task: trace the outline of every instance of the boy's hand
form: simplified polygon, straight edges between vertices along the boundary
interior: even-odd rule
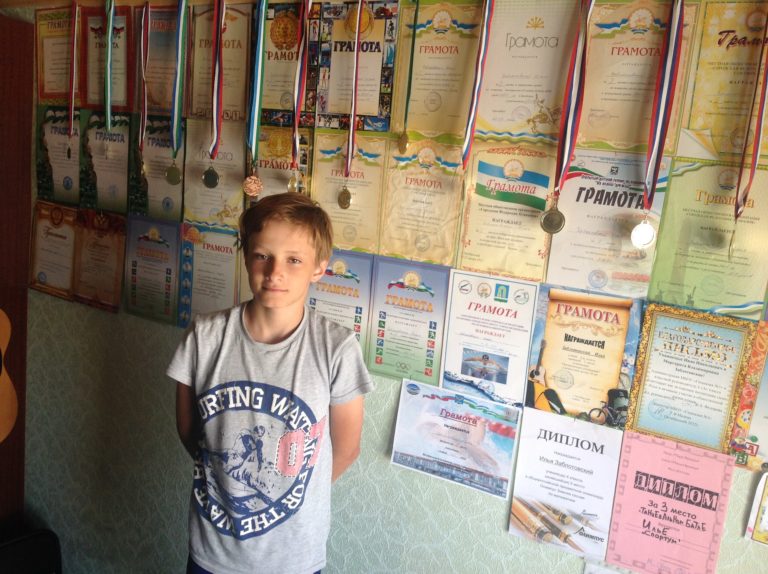
[[[330,433],[333,455],[332,478],[333,482],[355,461],[360,452],[360,443],[364,414],[364,403],[363,396],[359,396],[343,404],[330,406]]]

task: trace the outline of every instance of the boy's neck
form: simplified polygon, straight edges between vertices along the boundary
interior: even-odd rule
[[[249,334],[254,341],[267,344],[277,344],[288,338],[296,329],[303,319],[304,305],[293,308],[271,309],[260,306],[253,298],[246,306],[244,317],[244,325]]]

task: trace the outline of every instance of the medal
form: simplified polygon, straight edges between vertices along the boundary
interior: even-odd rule
[[[344,185],[339,193],[337,197],[337,201],[340,208],[345,210],[349,208],[351,204],[352,197],[351,193],[346,185]]]
[[[297,192],[299,188],[299,181],[295,174],[292,174],[292,175],[288,182],[287,187],[287,191],[290,192]]]
[[[166,182],[172,185],[178,185],[181,181],[181,172],[174,161],[165,171],[164,175]]]
[[[543,212],[540,217],[540,225],[544,231],[550,234],[555,234],[563,229],[565,222],[565,217],[554,204],[551,208]]]
[[[647,217],[634,227],[631,233],[631,241],[634,246],[639,249],[645,249],[651,246],[655,240],[656,232],[652,225],[648,222]]]
[[[245,178],[242,188],[244,193],[249,196],[254,198],[258,196],[263,190],[263,184],[262,180],[258,176],[256,170],[252,168],[251,175]]]
[[[405,154],[407,150],[409,143],[409,139],[406,131],[403,131],[400,136],[398,140],[398,150],[401,154]]]
[[[206,169],[202,176],[202,180],[205,186],[210,189],[217,187],[219,180],[219,175],[216,171],[212,164],[208,169]]]

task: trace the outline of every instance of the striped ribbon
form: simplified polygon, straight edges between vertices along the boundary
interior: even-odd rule
[[[255,51],[253,57],[252,80],[251,98],[249,114],[248,131],[248,144],[251,155],[251,161],[254,165],[258,160],[258,151],[260,127],[260,118],[263,83],[264,39],[266,24],[266,16],[268,5],[268,0],[260,0],[258,16],[258,24]]]
[[[115,0],[106,0],[106,35],[105,76],[104,80],[105,94],[105,112],[106,130],[110,131],[112,127],[111,110],[112,88],[112,40],[114,23],[115,7]]]
[[[223,113],[223,55],[222,36],[225,23],[226,5],[226,0],[214,0],[212,56],[212,139],[209,149],[209,155],[212,160],[216,158],[220,143]]]
[[[148,62],[151,13],[150,3],[146,2],[143,7],[141,17],[141,36],[140,40],[141,72],[141,95],[142,99],[141,104],[140,118],[139,137],[138,147],[142,152],[146,133],[147,119],[148,97],[147,90],[146,73]]]
[[[187,5],[187,0],[179,0],[177,11],[176,44],[176,65],[173,92],[173,98],[171,112],[171,132],[172,156],[175,161],[182,144],[183,102],[186,47],[189,15]]]
[[[74,133],[74,114],[78,68],[77,64],[78,52],[78,27],[80,11],[80,7],[77,0],[73,0],[71,9],[70,24],[71,37],[70,42],[69,88],[68,93],[68,137],[71,139]]]
[[[476,60],[473,88],[464,139],[462,146],[462,165],[465,170],[469,160],[475,129],[479,101],[488,49],[488,43],[495,4],[495,0],[484,0],[483,11],[483,17],[480,40],[480,44],[478,50]]]
[[[646,172],[643,193],[644,209],[647,213],[651,209],[656,189],[670,117],[674,99],[677,76],[679,68],[683,32],[684,10],[684,0],[675,0],[670,6],[668,22],[663,41],[659,70],[657,75],[646,159]]]
[[[312,5],[312,0],[303,0],[300,6],[297,31],[298,37],[297,67],[294,85],[294,104],[292,146],[292,153],[291,170],[299,170],[298,160],[300,151],[300,138],[299,129],[301,112],[304,106],[304,102],[306,90],[308,63],[308,43],[307,24]]]
[[[412,31],[410,52],[409,59],[408,76],[405,105],[404,118],[404,125],[403,129],[406,133],[410,108],[410,101],[412,89],[413,64],[415,52],[415,47],[419,14],[420,4],[420,0],[415,0],[415,7],[412,25]]]
[[[581,0],[581,12],[576,36],[572,50],[567,81],[562,106],[553,195],[556,202],[559,197],[561,188],[565,180],[570,165],[578,131],[583,100],[586,66],[586,43],[588,27],[594,5],[594,0]]]
[[[362,17],[364,6],[364,0],[358,0],[357,7],[355,35],[355,48],[353,62],[353,80],[349,121],[349,129],[347,141],[347,152],[345,160],[344,173],[345,179],[349,179],[353,157],[355,152],[356,132],[356,123],[359,69],[360,47],[360,37]]]

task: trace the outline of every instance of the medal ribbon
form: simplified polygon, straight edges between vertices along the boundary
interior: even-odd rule
[[[643,197],[644,208],[646,212],[650,211],[655,193],[658,179],[672,106],[674,99],[677,75],[680,61],[684,14],[684,0],[674,0],[670,7],[667,27],[664,36],[659,69],[657,76],[646,159],[646,173],[644,182]]]
[[[407,127],[409,112],[412,83],[412,74],[415,49],[416,37],[420,4],[420,0],[415,0],[415,7],[412,25],[412,33],[408,73],[408,78],[406,95],[403,132],[407,131]]]
[[[115,4],[115,0],[106,0],[106,32],[105,77],[104,81],[105,91],[105,112],[106,130],[110,131],[112,127],[111,112],[112,78],[112,39],[114,22]]]
[[[309,40],[306,31],[306,22],[309,17],[312,5],[312,0],[304,0],[300,6],[297,31],[298,37],[297,68],[294,86],[294,105],[292,154],[291,169],[296,171],[299,168],[298,161],[300,149],[300,139],[299,128],[301,111],[304,106],[306,87],[308,64],[308,44]]]
[[[353,80],[349,121],[349,131],[347,141],[347,152],[345,160],[344,176],[347,180],[350,174],[353,156],[355,152],[356,132],[356,119],[359,69],[360,47],[360,30],[364,5],[364,0],[358,0],[357,7],[355,35],[355,49],[353,61]]]
[[[150,3],[146,2],[142,10],[141,19],[141,33],[140,44],[141,66],[141,93],[142,97],[140,117],[139,138],[138,146],[140,151],[143,151],[143,146],[145,137],[147,122],[148,94],[147,96],[146,70],[148,63],[151,10]]]
[[[768,42],[768,21],[766,21],[760,55],[758,62],[754,89],[741,158],[741,166],[737,183],[737,190],[734,211],[734,218],[736,222],[742,214],[746,205],[753,181],[761,151],[763,128],[766,104],[766,77],[763,78],[759,101],[757,97],[761,68],[764,74],[768,68],[768,54],[766,54],[766,42]],[[758,101],[758,112],[756,120],[748,180],[742,191],[741,186],[748,146],[748,136],[756,101]]]
[[[188,22],[188,17],[187,0],[179,0],[177,11],[176,46],[176,63],[171,114],[171,128],[172,158],[175,160],[182,143],[182,121],[185,63]]]
[[[213,70],[212,79],[212,140],[209,149],[210,160],[216,159],[220,142],[222,124],[223,90],[223,57],[222,34],[225,23],[226,7],[226,0],[214,0],[213,21],[214,29],[212,47],[212,66]]]
[[[251,155],[251,160],[252,164],[256,164],[258,157],[258,151],[260,127],[260,114],[262,97],[263,79],[264,43],[265,25],[268,2],[267,0],[260,0],[258,18],[258,25],[255,50],[253,58],[252,82],[250,109],[248,128],[248,144]]]
[[[581,12],[576,36],[572,50],[566,87],[563,99],[556,164],[554,187],[553,193],[555,201],[559,198],[561,187],[566,178],[574,148],[579,125],[584,92],[586,65],[586,41],[589,21],[594,4],[594,0],[581,0]]]
[[[465,170],[469,160],[475,129],[477,113],[481,90],[484,71],[488,49],[488,42],[494,10],[495,0],[484,0],[483,11],[483,18],[479,46],[476,59],[474,82],[464,139],[462,147],[462,165]]]
[[[71,9],[70,24],[71,37],[70,40],[70,56],[68,102],[68,136],[71,140],[74,132],[74,112],[76,91],[78,68],[77,64],[78,50],[78,27],[80,7],[77,0],[73,0]]]

